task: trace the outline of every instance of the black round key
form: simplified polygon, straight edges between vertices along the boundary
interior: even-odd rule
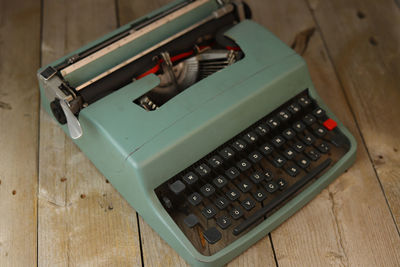
[[[254,199],[253,201],[251,198],[246,198],[245,200],[241,202],[241,204],[245,210],[246,209],[248,211],[250,211],[255,205]]]
[[[297,166],[293,164],[291,165],[290,166],[286,168],[286,172],[291,176],[293,177],[297,176],[298,172],[299,174],[299,170],[298,166]]]
[[[214,168],[218,168],[223,162],[223,161],[219,156],[215,155],[211,157],[208,161],[208,162],[210,165],[211,166]]]
[[[254,173],[250,175],[250,179],[256,184],[260,183],[265,178],[263,173],[259,171],[258,171],[254,172]]]
[[[215,228],[217,227],[211,227],[203,232],[203,235],[207,242],[211,244],[215,244],[217,242],[222,238],[222,234]]]
[[[226,195],[231,201],[234,201],[240,197],[240,194],[238,190],[234,189],[230,190],[226,193]]]
[[[239,139],[235,141],[234,142],[232,145],[232,146],[235,150],[239,152],[245,149],[246,149],[247,146],[245,142],[240,139]]]
[[[249,169],[251,166],[250,162],[245,159],[243,159],[239,161],[236,165],[241,171],[245,171]]]
[[[282,134],[287,140],[290,140],[295,137],[296,134],[295,133],[291,128],[289,128],[285,130],[284,131]]]
[[[253,197],[259,202],[261,202],[266,199],[267,196],[265,191],[261,189],[257,190],[255,193],[254,191]]]
[[[283,154],[284,154],[285,157],[289,160],[293,159],[294,158],[296,154],[294,150],[291,148],[289,148],[285,150]]]
[[[220,156],[226,160],[227,160],[233,157],[235,153],[230,147],[225,147],[225,148],[218,152]]]
[[[273,181],[270,182],[269,181],[265,187],[266,190],[268,191],[266,192],[273,193],[276,191],[277,191],[278,187],[276,183]]]
[[[200,188],[201,193],[205,196],[203,197],[208,197],[212,195],[215,191],[215,188],[210,184],[206,184]]]
[[[211,170],[207,165],[203,163],[204,164],[200,164],[197,168],[196,166],[195,170],[197,173],[199,175],[203,177],[207,175],[211,172]]]
[[[325,111],[321,108],[317,107],[319,108],[317,108],[312,112],[315,117],[319,118],[323,118],[325,115]]]
[[[254,152],[250,153],[249,157],[250,161],[254,162],[252,163],[257,163],[264,157],[257,151],[252,151]]]
[[[311,100],[307,97],[300,97],[298,101],[298,102],[302,107],[306,107],[311,104]]]
[[[329,145],[325,142],[322,142],[318,147],[319,151],[322,153],[327,153],[330,149]]]
[[[272,140],[272,142],[275,146],[275,147],[279,148],[280,147],[285,143],[285,139],[282,137],[278,135],[279,136],[275,136]]]
[[[274,129],[280,125],[280,123],[277,119],[273,117],[273,118],[268,119],[267,122],[268,126],[272,129]]]
[[[281,167],[286,163],[286,159],[283,157],[279,155],[280,156],[275,157],[273,161],[273,163],[276,168],[280,168]]]
[[[211,206],[206,206],[202,211],[202,213],[205,218],[209,219],[215,216],[216,214],[216,210]]]
[[[303,118],[303,122],[309,126],[311,126],[316,120],[316,119],[313,115],[309,114],[307,115]]]
[[[300,142],[296,142],[293,147],[296,151],[300,153],[304,151],[305,147],[305,146],[302,142],[298,141]]]
[[[227,179],[224,176],[220,175],[214,179],[213,182],[216,187],[220,188],[224,187],[227,183]]]
[[[304,131],[304,130],[306,126],[300,121],[296,122],[293,125],[294,130],[299,133],[303,131]]]
[[[282,178],[281,178],[279,179],[278,179],[277,183],[279,187],[280,190],[282,190],[287,186],[287,182]]]
[[[194,184],[198,179],[197,175],[192,172],[187,173],[185,176],[184,174],[183,180],[189,185]]]
[[[258,139],[258,137],[256,133],[251,131],[247,133],[243,136],[243,138],[246,142],[250,144],[255,143]]]
[[[219,227],[224,230],[225,229],[227,229],[231,224],[232,223],[230,218],[226,216],[222,216],[222,217],[217,218],[217,220],[216,220]]]
[[[321,126],[318,126],[314,131],[314,132],[317,136],[321,137],[325,136],[327,132],[325,128]]]
[[[246,179],[242,181],[241,181],[238,186],[243,193],[245,193],[251,190],[252,186],[250,182]]]
[[[274,176],[272,172],[270,170],[266,169],[265,168],[263,175],[264,173],[264,178],[265,176],[266,181],[270,181],[272,180]]]
[[[202,197],[199,193],[195,192],[191,194],[188,198],[189,204],[190,202],[193,206],[197,206],[200,202],[201,204],[202,198]]]
[[[234,167],[232,167],[228,169],[225,173],[228,178],[232,180],[238,177],[240,174],[239,170],[238,170]]]
[[[308,145],[312,145],[315,141],[316,140],[314,136],[311,134],[306,134],[302,139],[305,144]]]
[[[314,161],[316,161],[320,158],[320,154],[317,150],[313,149],[311,150],[306,153],[308,157]]]
[[[260,151],[265,155],[267,156],[268,155],[272,153],[273,149],[273,147],[268,143],[266,143],[260,147]]]
[[[289,112],[286,110],[281,110],[278,114],[278,118],[283,122],[287,121],[291,116]]]
[[[295,114],[300,111],[301,108],[300,107],[297,103],[292,103],[288,108],[289,111],[293,114]]]
[[[230,214],[232,217],[232,218],[236,220],[243,216],[243,212],[242,211],[239,207],[235,207],[231,210]]]
[[[229,201],[225,198],[223,197],[219,197],[215,202],[214,204],[221,210],[225,208],[229,205]]]
[[[255,130],[258,135],[263,136],[269,132],[269,128],[268,127],[265,123],[262,123],[258,125]]]
[[[302,158],[297,162],[300,167],[304,169],[308,167],[310,165],[310,161],[304,157]]]

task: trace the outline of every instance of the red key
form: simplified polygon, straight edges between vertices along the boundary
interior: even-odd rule
[[[337,127],[337,122],[332,119],[331,120],[330,118],[326,120],[323,124],[323,125],[326,129],[330,131]]]

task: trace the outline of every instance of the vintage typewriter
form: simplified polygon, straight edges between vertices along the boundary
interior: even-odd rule
[[[153,229],[190,264],[198,266],[219,266],[226,263],[263,237],[308,202],[355,161],[356,142],[353,137],[321,100],[314,89],[304,60],[267,30],[249,19],[251,13],[247,5],[239,1],[205,0],[181,0],[170,4],[136,21],[127,25],[39,70],[38,74],[42,105],[60,124],[66,132],[112,184]]]

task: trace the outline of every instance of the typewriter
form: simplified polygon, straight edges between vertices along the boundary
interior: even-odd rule
[[[38,71],[42,105],[119,192],[156,232],[190,264],[197,266],[220,266],[230,261],[279,225],[314,197],[354,162],[356,149],[355,139],[318,96],[312,83],[304,60],[267,30],[249,19],[252,12],[245,3],[233,0],[181,0],[172,3],[107,35],[43,68]]]

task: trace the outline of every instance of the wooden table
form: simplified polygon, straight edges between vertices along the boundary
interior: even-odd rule
[[[182,266],[186,264],[135,212],[41,108],[35,72],[38,68],[124,24],[165,4],[164,0],[135,1],[131,0],[81,0],[69,1],[41,0],[17,0],[0,2],[0,266]],[[312,78],[321,96],[355,136],[359,145],[356,164],[295,215],[232,262],[230,266],[386,266],[400,266],[400,26],[400,9],[393,0],[262,0],[248,1],[253,10],[254,20],[267,27],[285,42],[303,55],[309,66]]]

